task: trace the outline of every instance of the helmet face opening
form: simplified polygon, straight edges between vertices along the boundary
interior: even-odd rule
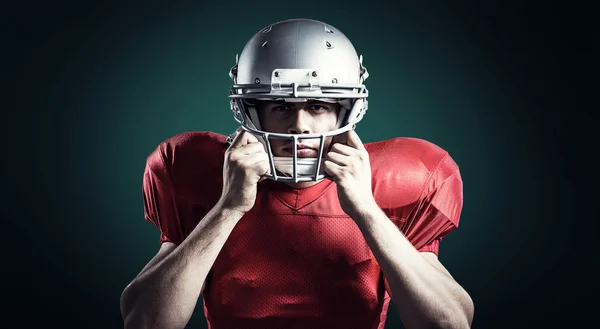
[[[243,107],[241,100],[232,100],[232,106],[234,116],[243,129],[253,134],[264,145],[268,155],[271,168],[271,173],[264,176],[275,181],[295,182],[320,181],[327,176],[324,172],[322,166],[324,160],[323,156],[326,152],[325,140],[329,137],[333,137],[344,133],[354,128],[357,120],[348,120],[349,114],[360,110],[349,111],[344,108],[340,108],[340,116],[344,119],[338,119],[338,128],[324,133],[302,134],[296,134],[276,133],[262,130],[256,113],[256,109],[250,106]],[[302,140],[318,140],[319,146],[317,150],[317,156],[312,158],[298,157],[297,146]],[[272,139],[278,139],[287,140],[292,147],[291,157],[278,157],[274,155],[271,145]],[[361,100],[353,102],[354,108],[358,109],[363,108]],[[254,120],[250,118],[254,115]]]
[[[368,90],[363,83],[368,76],[367,70],[362,64],[362,56],[358,56],[351,43],[341,32],[329,25],[319,21],[304,19],[295,19],[275,23],[257,33],[246,45],[230,72],[233,83],[229,93],[230,103],[235,120],[239,122],[242,128],[255,136],[264,145],[269,157],[271,172],[264,177],[277,181],[294,182],[320,181],[326,177],[322,165],[326,138],[336,136],[353,129],[362,118],[367,109]],[[310,100],[341,104],[336,129],[325,133],[305,134],[289,134],[264,131],[261,127],[256,108],[256,100],[266,100],[292,102],[305,102]],[[297,152],[298,142],[307,139],[317,139],[320,145],[315,158],[299,158]],[[293,147],[292,157],[277,157],[273,155],[271,144],[272,139],[286,139]]]

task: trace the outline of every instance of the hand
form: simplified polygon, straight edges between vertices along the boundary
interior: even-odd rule
[[[354,130],[350,130],[337,138],[326,156],[324,167],[326,173],[331,176],[334,181],[337,185],[338,197],[341,207],[346,213],[352,217],[364,211],[369,207],[376,205],[372,192],[371,183],[371,171],[369,155],[363,144]]]
[[[223,173],[223,189],[219,204],[227,209],[246,213],[254,206],[257,190],[257,183],[263,180],[263,175],[270,172],[269,158],[263,146],[254,135],[244,130],[237,132],[234,139],[225,154]]]

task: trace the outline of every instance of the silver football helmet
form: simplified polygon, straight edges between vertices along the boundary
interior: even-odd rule
[[[230,71],[230,76],[233,81],[229,94],[231,110],[243,129],[255,135],[264,145],[269,157],[271,171],[266,177],[273,180],[291,182],[319,181],[326,177],[322,168],[325,138],[338,135],[353,129],[362,118],[368,107],[368,91],[363,82],[368,77],[368,73],[350,40],[336,28],[323,22],[309,19],[289,19],[271,24],[254,35],[247,43]],[[262,131],[255,105],[257,100],[282,100],[286,102],[305,102],[310,99],[341,104],[336,129],[325,133],[305,134],[288,134]],[[299,139],[319,139],[320,145],[317,158],[298,158],[297,145]],[[289,139],[293,146],[292,157],[274,157],[269,140],[274,139]]]

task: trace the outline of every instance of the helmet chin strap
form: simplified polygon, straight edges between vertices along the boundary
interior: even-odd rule
[[[317,158],[297,158],[297,173],[298,177],[304,177],[313,176],[315,172],[317,165]],[[275,167],[278,171],[291,177],[293,176],[293,157],[273,157]],[[321,163],[321,168],[319,174],[323,174],[324,170]],[[325,161],[322,159],[322,163]]]

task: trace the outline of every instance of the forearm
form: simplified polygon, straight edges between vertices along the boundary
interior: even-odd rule
[[[125,323],[125,328],[184,328],[192,314],[207,276],[225,242],[233,229],[243,214],[235,211],[230,211],[219,206],[215,206],[200,222],[184,241],[163,259],[153,266],[140,273],[125,290],[122,297]]]
[[[388,281],[393,300],[406,327],[410,329],[417,328],[469,328],[472,316],[471,299],[464,289],[450,276],[435,267],[418,252],[410,242],[387,216],[376,205],[368,210],[354,216],[355,220],[376,258],[384,274]]]

